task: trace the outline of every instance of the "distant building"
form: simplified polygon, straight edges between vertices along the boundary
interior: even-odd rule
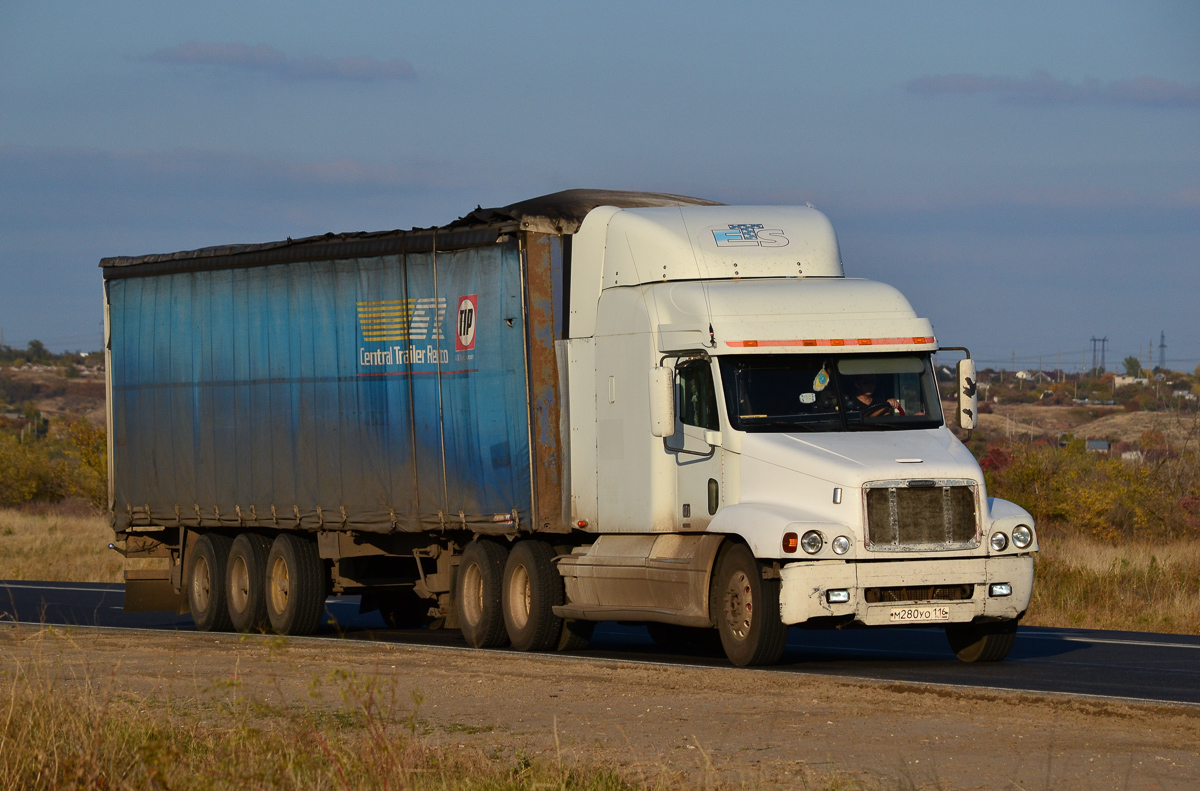
[[[1088,438],[1086,441],[1086,450],[1090,452],[1095,452],[1107,454],[1110,450],[1110,444],[1107,439],[1097,438]]]
[[[1145,386],[1149,385],[1149,379],[1142,377],[1136,377],[1120,375],[1114,375],[1114,387],[1121,387],[1135,384]]]

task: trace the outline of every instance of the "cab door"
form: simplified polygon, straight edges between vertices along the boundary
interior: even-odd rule
[[[716,393],[709,360],[705,358],[681,359],[675,366],[676,419],[675,434],[666,439],[666,450],[675,456],[677,479],[676,528],[683,530],[702,530],[707,526],[723,503],[723,449],[708,442],[706,432],[720,432]]]

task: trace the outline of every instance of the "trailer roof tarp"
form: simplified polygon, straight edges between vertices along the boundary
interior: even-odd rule
[[[164,254],[108,257],[99,261],[106,280],[181,272],[241,268],[302,261],[317,261],[454,250],[493,244],[503,234],[520,230],[554,233],[574,233],[590,210],[603,205],[625,208],[721,205],[705,199],[662,193],[576,189],[549,194],[498,208],[484,209],[480,207],[446,226],[372,232],[330,233],[322,235],[255,244],[224,245]]]

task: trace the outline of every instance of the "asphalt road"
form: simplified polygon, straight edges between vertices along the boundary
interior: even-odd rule
[[[1125,698],[1200,705],[1200,637],[1128,632],[1022,627],[1009,659],[1001,663],[970,665],[959,662],[948,649],[943,633],[937,628],[914,628],[828,631],[791,630],[784,662],[772,669],[778,672],[833,675],[858,678]],[[190,617],[167,613],[123,613],[123,585],[111,584],[0,581],[0,622],[191,631],[194,627]],[[359,614],[357,596],[327,601],[327,622],[320,635],[326,637],[466,648],[457,630],[387,630],[377,613]],[[641,626],[599,623],[590,648],[581,655],[628,661],[727,667],[725,657],[701,650],[681,650],[664,653]]]

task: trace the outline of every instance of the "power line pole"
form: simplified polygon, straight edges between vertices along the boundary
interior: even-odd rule
[[[1159,368],[1165,371],[1166,351],[1167,346],[1165,342],[1165,331],[1160,331],[1160,343],[1158,347],[1159,351]]]

